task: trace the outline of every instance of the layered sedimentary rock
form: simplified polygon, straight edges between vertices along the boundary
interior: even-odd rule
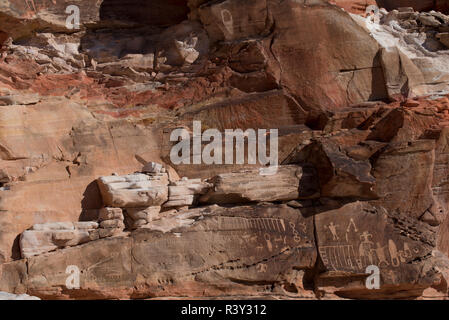
[[[129,208],[125,209],[127,221],[128,229],[134,230],[142,227],[146,225],[152,221],[157,219],[162,208],[157,206],[156,207]]]
[[[35,297],[24,294],[17,295],[5,292],[0,292],[0,300],[41,300],[37,297]]]
[[[67,222],[53,223],[49,223],[41,224],[36,224],[29,230],[23,232],[20,237],[21,254],[25,258],[51,251],[61,248],[78,245],[92,240],[90,234],[98,228],[98,223],[94,222]]]
[[[200,199],[202,202],[215,203],[232,203],[272,201],[285,201],[298,199],[303,192],[301,184],[301,180],[303,176],[303,171],[302,167],[296,166],[281,166],[279,167],[265,168],[218,175],[216,178],[211,179],[213,186],[209,192]]]
[[[382,48],[379,55],[383,70],[386,88],[390,99],[395,99],[402,96],[419,96],[427,94],[446,94],[449,89],[447,85],[449,77],[449,71],[447,67],[448,47],[444,44],[449,21],[449,16],[438,12],[422,13],[416,12],[411,8],[401,8],[400,11],[396,10],[388,12],[381,10],[373,18],[363,19],[356,17],[354,18],[369,30],[372,35],[379,43]],[[372,21],[376,19],[377,23]]]
[[[189,206],[197,202],[199,197],[204,194],[210,189],[212,185],[200,179],[183,179],[183,180],[172,182],[168,187],[168,202],[164,203],[164,207],[176,207]]]
[[[447,186],[449,129],[447,15],[417,10],[444,10],[444,0],[431,4],[426,1],[376,1],[381,9],[366,17],[366,10],[374,1],[280,1],[268,0],[238,1],[130,1],[125,5],[119,1],[27,1],[11,0],[0,3],[0,290],[52,299],[192,297],[364,298],[424,298],[448,296],[449,191]],[[194,138],[192,121],[202,122],[202,132],[216,128],[224,137],[225,129],[278,129],[278,167],[268,168],[260,164],[237,164],[173,163],[171,133],[181,127]],[[79,31],[66,28],[67,5],[77,5],[82,12]],[[80,289],[66,288],[67,266],[76,266],[81,270]],[[365,283],[370,265],[380,269],[380,289],[369,290]],[[199,150],[190,150],[187,156],[198,155],[208,141],[202,141]]]
[[[106,206],[117,207],[132,207],[157,206],[163,204],[168,198],[168,178],[166,174],[151,176],[140,174],[133,174],[135,175],[101,177],[98,181],[99,189],[102,194],[104,203]]]
[[[377,0],[378,5],[384,7],[388,10],[392,10],[401,7],[412,7],[416,10],[421,11],[427,11],[432,10],[445,11],[447,12],[449,8],[449,2],[446,0],[389,0]]]

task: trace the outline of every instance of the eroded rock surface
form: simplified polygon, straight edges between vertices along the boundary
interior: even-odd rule
[[[356,298],[447,298],[449,267],[449,183],[449,66],[447,1],[323,1],[227,0],[113,1],[6,0],[0,4],[0,290],[18,294],[25,293],[47,299],[198,297],[267,297],[321,299]],[[227,129],[278,129],[278,166],[271,168],[258,164],[233,164],[173,163],[170,154],[175,141],[169,140],[173,130],[182,128],[192,135],[194,121],[202,122],[202,132],[213,128],[224,134]],[[68,29],[66,6],[77,5],[82,11],[79,29]],[[380,289],[368,290],[365,282],[369,265],[380,268]],[[80,289],[66,287],[66,268],[75,265],[81,272]],[[367,8],[375,4],[384,9],[367,13]],[[205,149],[205,141],[192,153],[192,157]]]

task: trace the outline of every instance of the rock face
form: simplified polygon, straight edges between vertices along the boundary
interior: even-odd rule
[[[168,297],[261,297],[323,299],[421,299],[448,297],[449,267],[449,68],[447,1],[234,0],[96,1],[3,0],[0,4],[0,291],[32,295],[44,299],[138,299]],[[276,135],[276,167],[250,162],[249,145],[257,137],[257,160],[264,156],[261,140],[270,141]],[[204,159],[211,147],[214,142],[213,157],[223,151],[245,161],[207,164]],[[69,28],[67,6],[77,5],[81,13],[79,29]],[[233,139],[230,149],[215,138],[232,130],[242,133],[243,140]],[[79,288],[67,288],[67,267],[80,270]],[[369,289],[366,280],[373,268],[378,268],[380,288]],[[189,145],[180,162],[172,160],[175,143]],[[188,138],[180,140],[172,134],[181,131]],[[385,8],[366,13],[371,4]],[[200,131],[193,123],[201,121]]]
[[[445,44],[447,26],[449,22],[449,17],[441,13],[419,13],[410,8],[402,8],[401,11],[394,10],[388,13],[380,11],[375,19],[379,19],[379,24],[370,22],[369,19],[363,23],[382,47],[380,55],[381,63],[383,67],[384,77],[389,98],[396,99],[404,95],[409,96],[431,94],[437,94],[448,91],[449,69],[447,68],[448,48]]]

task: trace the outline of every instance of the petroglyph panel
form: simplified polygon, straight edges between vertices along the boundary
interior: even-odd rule
[[[178,228],[167,234],[154,233],[155,239],[148,240],[148,230],[142,229],[136,233],[132,255],[137,263],[135,267],[136,272],[140,273],[146,278],[158,278],[167,273],[176,273],[188,278],[193,276],[207,281],[212,274],[223,281],[230,278],[248,281],[266,281],[272,280],[293,267],[300,268],[312,268],[315,262],[316,256],[313,234],[313,218],[302,218],[299,211],[284,205],[268,205],[264,206],[250,206],[234,208],[216,208],[213,214],[204,216],[188,228]],[[162,265],[154,261],[163,261]]]
[[[424,226],[407,230],[405,220],[401,222],[399,217],[391,216],[383,207],[376,207],[364,202],[356,202],[344,206],[339,209],[325,212],[316,216],[318,251],[325,268],[331,272],[339,271],[360,274],[365,273],[366,267],[370,265],[379,266],[384,283],[398,283],[407,279],[417,279],[421,270],[420,260],[424,262],[431,252],[432,248],[432,231]]]

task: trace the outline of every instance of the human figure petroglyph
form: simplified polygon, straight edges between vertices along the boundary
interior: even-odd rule
[[[360,237],[362,241],[360,245],[359,246],[359,256],[367,258],[371,264],[375,263],[374,262],[372,249],[374,244],[370,239],[372,239],[372,234],[366,231],[364,231]]]
[[[332,221],[327,227],[328,227],[332,235],[333,239],[333,240],[338,241],[339,239],[337,232],[337,226],[339,225],[335,225]]]
[[[352,270],[356,269],[360,270],[367,265],[376,264],[380,267],[398,267],[419,252],[418,248],[406,242],[401,242],[398,246],[395,240],[391,239],[385,239],[388,241],[374,241],[373,235],[368,231],[360,231],[353,219],[349,219],[349,222],[345,225],[346,239],[340,239],[339,243],[335,244],[331,242],[329,246],[321,246],[319,251],[324,257],[323,262],[327,261],[333,268],[348,268]],[[332,237],[327,241],[337,241],[339,226],[334,222],[330,222],[324,227],[329,230]],[[350,243],[357,243],[358,251],[351,247]],[[354,236],[360,237],[359,242]]]

